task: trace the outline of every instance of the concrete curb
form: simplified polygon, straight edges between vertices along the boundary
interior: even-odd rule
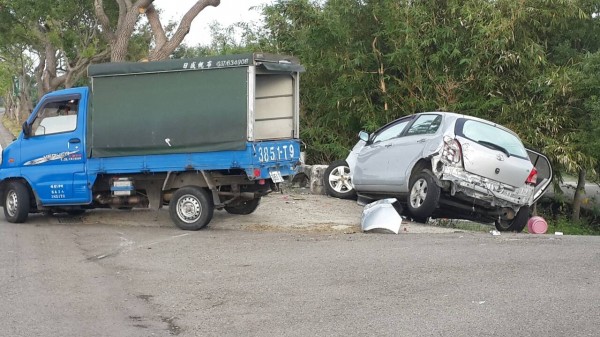
[[[301,165],[298,170],[298,173],[294,177],[291,184],[296,184],[301,187],[305,187],[308,185],[312,194],[325,195],[325,190],[323,184],[324,173],[328,165]]]

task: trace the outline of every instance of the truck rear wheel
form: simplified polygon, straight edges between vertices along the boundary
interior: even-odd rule
[[[194,186],[187,186],[176,190],[169,204],[169,211],[172,221],[180,228],[184,230],[198,230],[204,227],[209,223],[213,216],[214,208],[211,195],[204,189]]]
[[[260,197],[253,199],[249,200],[245,200],[239,203],[232,205],[225,206],[226,211],[231,214],[243,215],[247,215],[252,213],[256,210],[260,203],[261,198]]]
[[[5,217],[8,222],[15,223],[21,223],[25,222],[29,214],[30,206],[29,190],[23,183],[16,181],[11,181],[8,185],[5,191],[4,210]]]

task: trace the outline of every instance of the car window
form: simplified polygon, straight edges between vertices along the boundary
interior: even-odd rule
[[[501,128],[475,120],[466,119],[463,123],[457,123],[458,131],[457,129],[457,134],[469,139],[485,145],[486,143],[495,145],[502,149],[504,149],[511,155],[523,158],[529,158],[526,150],[518,137],[511,133]]]
[[[373,139],[373,143],[375,143],[395,138],[400,136],[410,121],[412,119],[402,119],[396,123],[392,124],[385,128],[377,132]]]
[[[425,115],[420,115],[411,126],[407,131],[407,135],[432,134],[434,134],[439,128],[441,124],[442,119],[442,115],[432,114]]]

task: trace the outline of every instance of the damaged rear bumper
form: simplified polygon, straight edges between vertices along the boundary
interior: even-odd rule
[[[437,177],[442,185],[441,187],[449,192],[451,196],[457,196],[461,193],[469,197],[482,201],[492,207],[509,207],[516,211],[523,206],[532,204],[534,191],[534,187],[529,185],[518,188],[480,176],[469,173],[462,168],[449,166],[444,166],[442,170]]]

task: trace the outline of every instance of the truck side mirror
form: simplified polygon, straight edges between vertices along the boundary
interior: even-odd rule
[[[28,124],[26,120],[22,125],[22,129],[24,136],[24,138],[29,138],[31,134],[31,125]]]

